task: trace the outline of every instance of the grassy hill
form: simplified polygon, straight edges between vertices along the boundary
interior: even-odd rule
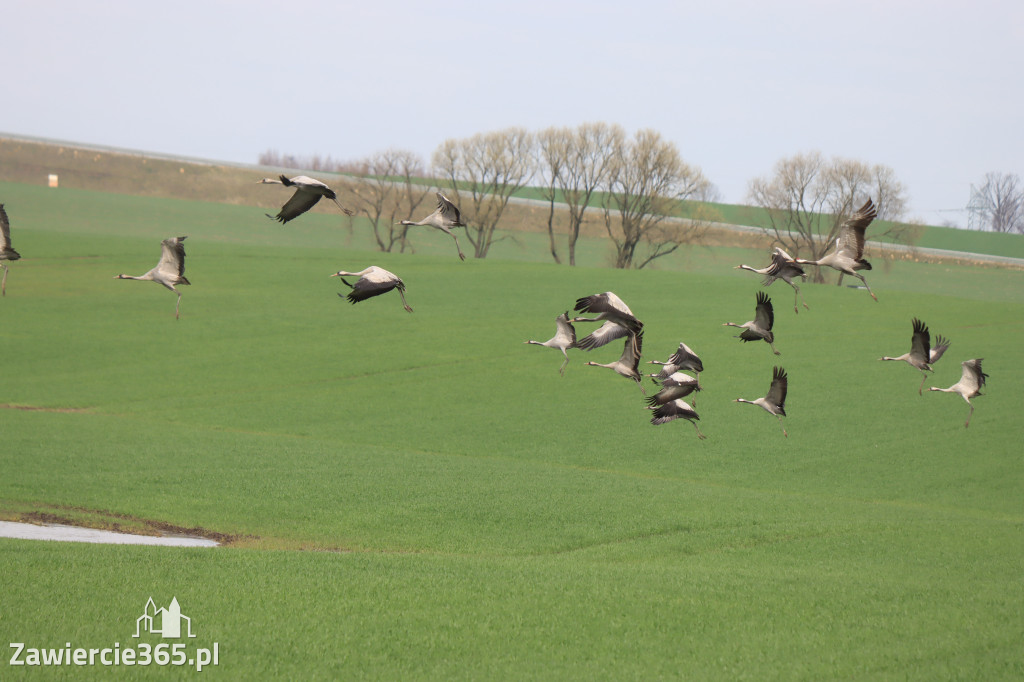
[[[172,160],[150,156],[7,138],[0,138],[0,181],[44,186],[50,173],[58,176],[61,187],[252,206],[269,210],[278,208],[287,196],[286,190],[256,184],[261,177],[273,174],[276,169]],[[935,226],[920,226],[915,246],[1019,258],[1024,258],[1024,235],[985,233]],[[533,243],[532,235],[546,231],[547,209],[535,206],[512,205],[501,223],[506,233],[523,236],[526,242]],[[722,223],[746,226],[766,227],[770,224],[763,210],[757,207],[712,203],[711,207]],[[747,248],[764,248],[769,241],[753,235],[713,229],[707,241],[710,246],[729,245]],[[313,173],[332,181],[344,205],[356,205],[350,187],[351,178],[327,173]],[[583,227],[586,236],[604,237],[604,228],[595,220]],[[516,195],[526,199],[542,200],[540,190],[525,188]],[[690,217],[693,204],[683,203],[680,208],[680,217]],[[314,212],[337,213],[334,205],[315,206]],[[547,245],[538,242],[539,256],[549,260]]]
[[[175,595],[199,635],[188,647],[220,645],[219,674],[230,678],[603,679],[673,677],[693,679],[1018,679],[1022,676],[1021,467],[1016,391],[1024,382],[1024,272],[907,262],[879,265],[869,279],[880,301],[847,287],[805,285],[810,311],[792,313],[790,288],[774,284],[777,358],[764,343],[743,344],[721,323],[750,320],[759,278],[730,267],[760,251],[694,247],[649,272],[605,269],[602,240],[587,240],[581,268],[550,265],[527,241],[504,241],[488,260],[458,261],[445,234],[416,234],[416,254],[373,253],[362,223],[319,212],[280,227],[251,206],[0,182],[21,261],[12,264],[0,319],[5,368],[0,388],[0,518],[56,519],[96,526],[146,527],[155,522],[232,538],[214,550],[40,543],[0,539],[0,637],[32,647],[138,647],[133,628],[149,596],[164,605]],[[706,368],[696,400],[705,442],[684,421],[653,427],[634,383],[584,361],[610,362],[622,348],[575,353],[563,379],[559,353],[521,343],[551,336],[555,317],[581,296],[608,290],[619,293],[645,323],[644,359],[664,359],[683,339],[701,354]],[[914,315],[954,342],[927,385],[950,386],[960,375],[959,361],[982,356],[991,379],[966,430],[967,406],[955,395],[916,392],[918,372],[877,358],[906,351]],[[153,283],[112,280],[116,273],[140,274],[156,264],[162,237],[189,235],[182,318],[174,320],[174,295]],[[330,273],[374,263],[404,277],[412,315],[391,294],[350,306]],[[732,399],[763,396],[776,363],[790,372],[786,439],[770,414]],[[54,670],[9,669],[12,674],[45,677]],[[75,677],[108,673],[99,666],[74,670]],[[154,665],[128,674],[162,674]]]

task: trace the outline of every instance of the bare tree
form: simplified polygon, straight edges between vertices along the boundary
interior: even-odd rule
[[[540,194],[549,202],[549,211],[547,223],[550,252],[556,264],[561,262],[556,243],[554,225],[555,207],[572,143],[572,130],[565,127],[550,127],[537,134],[538,171],[544,176],[544,184]]]
[[[365,215],[371,223],[379,251],[391,252],[397,244],[403,253],[408,246],[407,237],[408,226],[396,225],[400,218],[410,218],[430,193],[430,187],[414,183],[414,178],[425,176],[422,160],[412,151],[392,149],[371,155],[357,164],[362,182],[354,185],[352,190],[357,200],[357,211]]]
[[[786,250],[794,254],[810,253],[810,260],[819,260],[832,247],[843,222],[869,197],[874,200],[881,220],[871,234],[873,238],[883,237],[899,242],[908,242],[915,232],[910,225],[900,222],[906,206],[906,190],[889,167],[881,165],[869,166],[863,162],[839,158],[826,161],[818,151],[784,158],[775,164],[773,175],[754,179],[749,183],[748,200],[767,210],[769,225],[766,229]],[[815,268],[814,281],[825,281],[819,268]]]
[[[434,153],[432,161],[435,168],[447,181],[455,197],[468,197],[469,202],[458,200],[468,239],[473,246],[476,258],[485,258],[491,246],[495,242],[494,233],[511,195],[523,187],[534,175],[536,162],[534,148],[536,142],[533,134],[521,128],[509,128],[501,131],[478,134],[463,140],[446,139]]]
[[[981,219],[995,232],[1017,232],[1024,233],[1024,189],[1021,185],[1019,175],[1006,173],[992,172],[986,174],[984,183],[981,188],[973,189],[970,209],[979,211]]]
[[[586,211],[594,198],[595,192],[606,185],[615,160],[622,156],[626,138],[625,131],[619,126],[600,122],[583,124],[576,130],[569,149],[570,153],[560,178],[560,186],[569,214],[568,248],[570,265],[575,265],[575,251]]]
[[[670,215],[677,212],[680,200],[697,198],[709,191],[710,184],[699,168],[690,166],[683,161],[675,144],[664,139],[655,130],[646,129],[637,132],[634,137],[623,145],[622,152],[614,157],[609,170],[608,195],[604,207],[604,219],[606,230],[616,249],[615,268],[644,267],[654,260],[673,252],[696,233],[692,224],[684,221],[665,222]],[[645,253],[637,254],[637,247],[642,243],[646,245]]]

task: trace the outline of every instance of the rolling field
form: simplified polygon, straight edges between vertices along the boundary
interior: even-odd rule
[[[0,640],[35,647],[128,647],[148,597],[163,605],[176,597],[198,633],[197,646],[219,645],[219,664],[202,672],[222,678],[361,679],[1019,679],[1024,676],[1022,455],[1019,392],[1024,385],[1024,272],[903,262],[880,264],[867,277],[880,302],[857,289],[807,284],[802,289],[812,310],[792,313],[793,290],[773,284],[778,358],[762,343],[743,344],[721,323],[751,320],[760,278],[731,268],[741,262],[762,266],[765,254],[733,249],[685,248],[649,272],[606,270],[604,242],[585,242],[579,269],[543,263],[542,234],[501,242],[488,260],[459,262],[449,237],[428,228],[414,235],[415,254],[375,254],[364,234],[341,229],[341,215],[309,214],[281,227],[257,208],[0,183],[21,261],[13,263],[0,307],[0,473],[0,518],[61,518],[84,524],[141,528],[156,523],[228,536],[228,546],[212,549],[101,546],[0,539]],[[556,317],[579,297],[608,290],[616,291],[645,323],[644,360],[666,358],[683,339],[702,356],[706,369],[696,401],[706,442],[683,420],[653,428],[634,383],[585,361],[611,362],[622,346],[573,353],[563,379],[559,352],[522,343],[551,338]],[[948,387],[960,379],[960,361],[981,356],[990,379],[966,430],[967,405],[956,395],[917,392],[918,371],[877,358],[907,352],[915,315],[953,343],[925,385]],[[351,306],[331,273],[374,264],[401,275],[414,313],[406,314],[394,293]],[[180,321],[174,319],[175,296],[154,283],[113,280],[117,273],[140,275],[157,263],[161,238],[189,235]],[[771,414],[731,400],[764,396],[775,363],[790,373],[785,439]],[[2,679],[103,676],[110,668],[15,668],[4,661]],[[169,670],[120,667],[116,673],[166,675]]]

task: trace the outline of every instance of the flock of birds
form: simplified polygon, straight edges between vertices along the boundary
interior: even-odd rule
[[[563,375],[569,360],[567,351],[571,349],[590,351],[622,338],[626,339],[621,356],[612,363],[586,362],[588,366],[606,367],[636,382],[644,394],[640,365],[644,327],[621,298],[611,291],[577,299],[574,312],[596,314],[592,317],[569,317],[568,310],[556,317],[556,334],[547,341],[528,340],[524,343],[558,349],[565,358],[559,370]],[[830,252],[818,260],[792,258],[781,248],[774,248],[771,264],[761,269],[743,264],[735,267],[764,275],[763,287],[781,279],[794,289],[794,312],[799,313],[798,303],[809,309],[795,280],[806,280],[805,265],[828,266],[843,274],[857,277],[874,300],[878,300],[859,271],[873,268],[863,256],[866,229],[878,213],[870,198],[857,212],[844,222]],[[697,425],[696,401],[687,402],[683,399],[702,388],[698,377],[704,369],[699,356],[683,342],[666,362],[648,361],[663,367],[660,372],[648,375],[659,388],[656,394],[646,398],[647,409],[653,410],[651,424],[658,425],[680,418],[690,421],[700,439],[706,438]],[[922,372],[921,395],[926,374],[950,346],[949,340],[939,335],[933,347],[927,326],[915,317],[910,351],[898,357],[884,356],[881,360],[904,361]],[[765,341],[775,355],[782,355],[774,346],[774,312],[771,300],[762,290],[757,293],[753,319],[742,324],[727,322],[722,325],[742,329],[737,338],[744,342]],[[738,398],[734,402],[756,405],[777,418],[784,436],[789,435],[782,421],[788,390],[788,374],[782,366],[774,366],[767,394],[752,400]],[[931,391],[958,393],[971,409],[964,427],[968,427],[975,408],[970,399],[979,396],[988,375],[982,371],[981,358],[962,362],[962,379],[948,388],[930,387]],[[578,341],[574,324],[578,322],[603,322],[594,332]]]
[[[556,317],[556,334],[547,341],[528,340],[524,343],[559,349],[565,358],[559,370],[562,375],[569,360],[567,350],[572,349],[593,350],[618,339],[626,338],[620,358],[610,363],[586,362],[587,366],[606,367],[635,382],[645,396],[646,409],[653,411],[651,424],[660,425],[678,419],[688,420],[694,427],[699,440],[707,438],[696,423],[700,418],[695,408],[696,401],[688,402],[683,399],[701,389],[700,374],[705,369],[702,360],[685,342],[681,342],[675,352],[665,361],[647,361],[662,367],[659,372],[646,375],[660,388],[654,395],[647,396],[642,384],[644,376],[640,371],[644,323],[637,319],[623,300],[611,291],[577,299],[574,312],[595,314],[594,317],[569,317],[568,310]],[[783,368],[775,367],[772,382],[766,396],[752,400],[738,399],[734,401],[757,405],[781,419],[785,414],[785,403],[789,380]],[[744,334],[758,334],[747,338],[740,336],[744,341],[762,338],[771,342],[771,302],[764,294],[758,293],[759,316],[765,302],[769,319],[766,330],[756,326],[756,322],[733,326],[744,327]],[[603,322],[594,332],[578,340],[574,322]],[[783,435],[788,435],[783,425]]]
[[[640,368],[644,326],[620,297],[610,291],[576,299],[574,312],[589,314],[593,317],[570,317],[567,310],[556,317],[556,335],[544,342],[529,340],[524,343],[558,349],[565,358],[558,372],[563,375],[569,360],[568,349],[591,351],[619,339],[625,339],[621,357],[610,363],[586,362],[588,366],[604,367],[636,382],[646,399],[646,409],[652,411],[651,423],[658,426],[680,418],[690,421],[700,439],[706,438],[697,425],[696,401],[687,402],[683,399],[702,389],[699,374],[705,370],[699,356],[683,342],[665,362],[649,361],[662,369],[648,375],[660,390],[647,397]],[[764,276],[763,287],[781,279],[795,289],[794,311],[798,313],[802,297],[795,279],[806,280],[805,265],[826,266],[859,279],[874,301],[878,300],[859,271],[873,268],[863,257],[866,229],[878,213],[870,199],[841,226],[831,252],[816,261],[794,258],[777,246],[767,267],[735,266]],[[324,196],[334,202],[347,215],[354,214],[340,203],[335,192],[326,183],[304,176],[286,177],[260,179],[259,184],[279,184],[296,190],[276,216],[266,215],[284,224],[308,211]],[[175,286],[191,284],[185,276],[185,236],[161,240],[161,257],[156,266],[141,276],[118,274],[115,278],[157,282],[177,295],[175,318],[179,318],[182,293]],[[351,290],[346,297],[353,304],[397,289],[404,309],[413,313],[405,298],[405,284],[397,275],[375,265],[359,271],[338,271],[330,276],[337,277]],[[898,357],[881,357],[882,361],[904,361],[922,372],[921,395],[927,374],[950,346],[949,340],[939,335],[933,347],[927,326],[915,317],[910,351]],[[743,324],[723,323],[744,330],[736,337],[745,342],[763,340],[777,356],[781,354],[774,346],[774,313],[771,299],[761,291],[757,292],[754,319]],[[738,398],[734,402],[756,405],[777,417],[784,436],[789,436],[783,423],[789,378],[784,368],[775,365],[767,394],[753,400]],[[988,375],[982,371],[982,358],[963,361],[961,380],[948,388],[932,387],[928,390],[959,394],[971,408],[964,426],[968,427],[975,407],[969,400],[980,395]],[[458,207],[437,191],[438,208],[421,221],[402,220],[401,225],[432,226],[453,237],[460,260],[466,259],[451,228],[464,227]],[[8,263],[22,257],[11,245],[9,220],[4,205],[0,203],[0,264],[4,271],[0,289],[5,297]],[[578,341],[574,322],[602,322],[593,332]],[[344,278],[358,278],[353,285]]]

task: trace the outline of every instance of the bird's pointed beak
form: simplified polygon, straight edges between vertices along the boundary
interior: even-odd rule
[[[334,273],[329,276],[332,277],[340,276],[340,273]]]

